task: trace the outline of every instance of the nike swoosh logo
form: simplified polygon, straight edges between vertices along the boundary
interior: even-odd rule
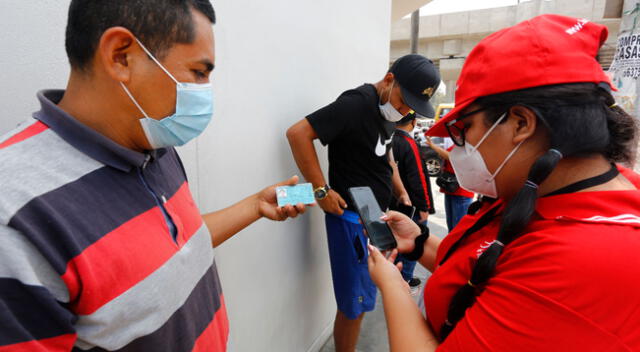
[[[382,143],[382,139],[380,135],[375,149],[375,154],[380,157],[384,156],[386,153],[386,145],[390,143],[392,141],[392,137]]]

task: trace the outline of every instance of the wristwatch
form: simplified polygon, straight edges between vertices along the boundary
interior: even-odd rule
[[[330,188],[328,184],[324,184],[326,185],[314,189],[314,197],[318,200],[322,200],[327,197]]]

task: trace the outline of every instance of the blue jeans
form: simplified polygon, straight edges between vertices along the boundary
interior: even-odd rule
[[[407,281],[411,280],[413,277],[413,273],[417,262],[406,259],[402,254],[398,254],[398,261],[401,261],[403,264],[401,273],[404,280]]]
[[[467,197],[455,195],[451,195],[445,194],[445,206],[447,226],[450,232],[457,224],[462,217],[467,214],[468,207],[472,203],[473,199]]]

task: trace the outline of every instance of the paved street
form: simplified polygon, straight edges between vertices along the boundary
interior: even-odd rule
[[[383,308],[381,302],[380,296],[378,293],[378,301],[375,310],[366,314],[364,320],[360,338],[357,347],[357,352],[384,352],[389,351],[386,325]],[[433,177],[431,182],[433,193],[434,201],[436,205],[436,214],[429,215],[429,226],[431,234],[442,237],[447,234],[446,221],[444,209],[444,197],[438,190]],[[417,264],[414,275],[420,278],[423,282],[420,293],[415,297],[419,304],[422,308],[422,289],[426,280],[430,273],[419,264]],[[335,350],[332,336],[323,347],[320,352],[334,352]]]

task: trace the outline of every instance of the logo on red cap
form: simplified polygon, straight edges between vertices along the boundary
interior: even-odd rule
[[[567,29],[566,31],[569,35],[573,35],[578,32],[583,28],[585,24],[589,22],[587,19],[579,19],[577,23],[573,26]]]

